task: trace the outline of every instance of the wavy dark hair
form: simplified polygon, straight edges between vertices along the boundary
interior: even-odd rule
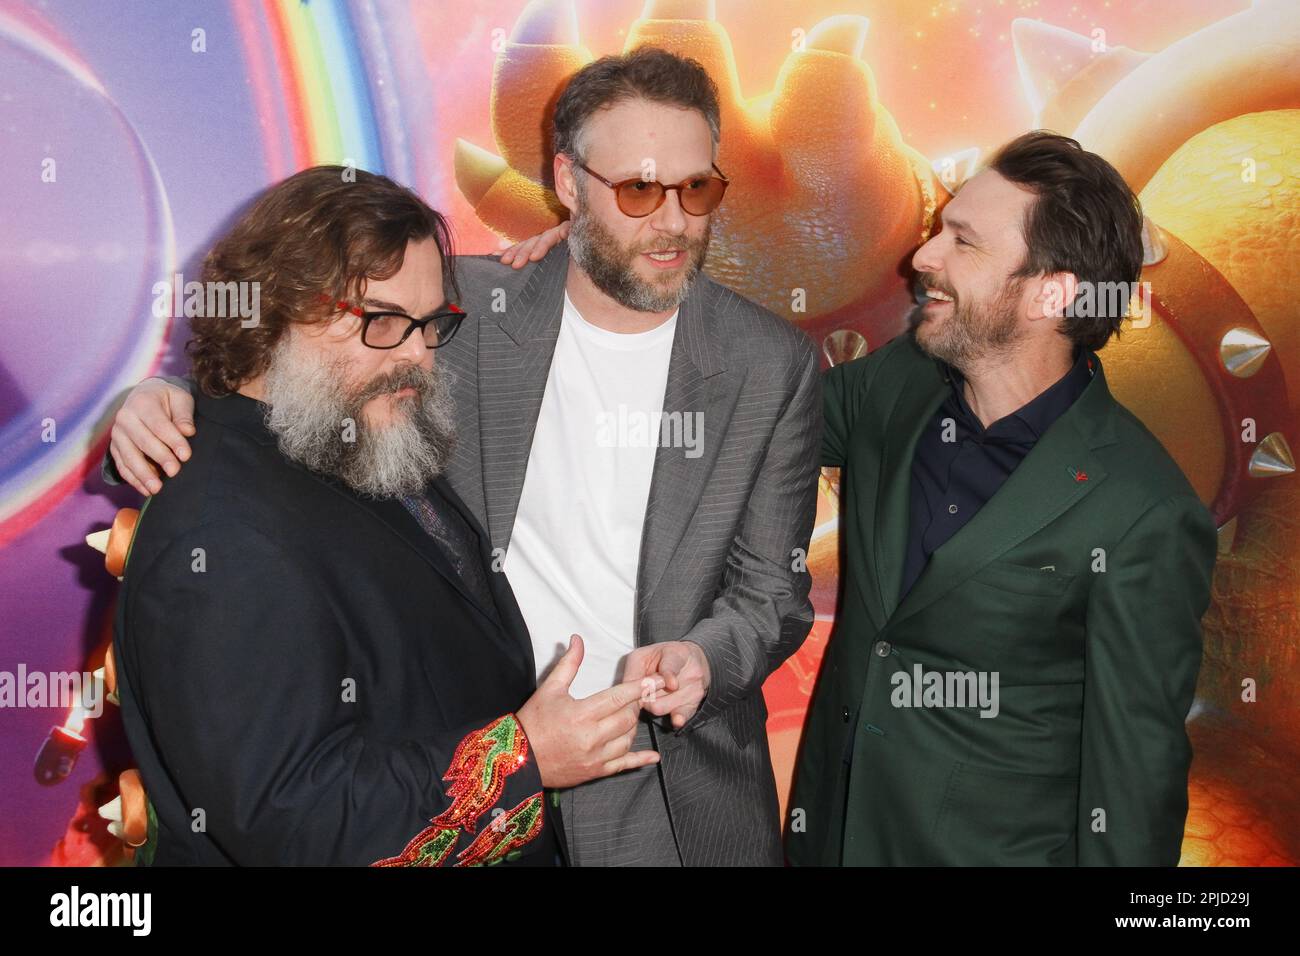
[[[1043,129],[1024,133],[1001,148],[987,165],[1003,177],[1034,192],[1036,199],[1029,207],[1022,228],[1028,254],[1014,277],[1030,277],[1067,271],[1096,290],[1137,283],[1143,263],[1142,216],[1139,200],[1115,168],[1101,156],[1083,149],[1076,140]],[[1067,305],[1061,330],[1074,344],[1096,352],[1118,333],[1129,300],[1112,301],[1100,292],[1091,298],[1094,307],[1076,315],[1079,297]]]
[[[444,281],[453,301],[459,297],[454,273],[452,236],[447,220],[409,189],[381,175],[341,166],[323,165],[301,171],[266,190],[206,255],[201,273],[206,289],[209,283],[258,282],[259,322],[246,329],[238,319],[207,315],[191,319],[192,338],[186,344],[194,378],[205,393],[217,397],[236,391],[243,383],[265,371],[277,344],[290,324],[329,321],[337,312],[334,302],[362,297],[367,281],[388,279],[401,269],[408,242],[434,238],[443,263]]]

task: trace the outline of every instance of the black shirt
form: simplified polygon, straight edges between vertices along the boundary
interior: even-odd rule
[[[934,551],[960,530],[999,489],[1040,438],[1085,390],[1093,375],[1093,363],[1087,350],[1076,349],[1074,364],[1062,378],[1025,405],[985,428],[963,397],[964,378],[956,369],[945,365],[945,378],[953,387],[918,440],[912,465],[909,529],[900,600],[914,585]],[[945,421],[949,420],[947,438],[945,442]]]

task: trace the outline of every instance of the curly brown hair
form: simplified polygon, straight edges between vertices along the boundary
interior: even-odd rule
[[[363,296],[367,280],[385,280],[401,269],[408,242],[434,238],[443,264],[444,280],[453,300],[458,297],[453,265],[453,244],[448,221],[410,190],[383,176],[343,166],[323,165],[301,171],[266,190],[206,255],[201,273],[206,288],[211,283],[258,283],[259,319],[251,328],[223,316],[205,315],[191,319],[191,338],[186,345],[195,381],[208,396],[227,395],[266,370],[274,350],[289,324],[328,321],[337,311],[335,303]]]

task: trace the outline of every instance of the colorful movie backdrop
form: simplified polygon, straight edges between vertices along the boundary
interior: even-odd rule
[[[720,84],[724,112],[721,164],[735,183],[719,213],[709,268],[716,277],[804,328],[836,363],[878,346],[902,330],[912,297],[900,266],[930,230],[936,209],[980,158],[1015,133],[1041,126],[1072,134],[1113,161],[1140,195],[1150,221],[1149,304],[1104,355],[1113,388],[1175,455],[1223,529],[1202,677],[1189,725],[1196,747],[1183,863],[1208,865],[1293,864],[1300,858],[1300,651],[1300,498],[1290,445],[1300,439],[1300,323],[1291,281],[1300,253],[1300,10],[1294,3],[1233,0],[577,0],[232,0],[221,2],[0,1],[0,600],[0,671],[75,671],[99,666],[117,586],[83,538],[136,498],[97,479],[108,421],[125,388],[153,370],[183,371],[184,320],[156,314],[154,283],[196,277],[204,249],[257,190],[311,163],[348,162],[410,184],[454,219],[463,251],[484,252],[554,221],[544,117],[565,77],[594,56],[652,42],[699,58]],[[0,715],[0,864],[120,862],[121,850],[96,813],[130,762],[113,712],[84,725],[64,710],[5,706]],[[825,475],[810,556],[818,621],[806,645],[768,680],[771,742],[784,800],[808,695],[833,622],[837,576],[835,475]]]

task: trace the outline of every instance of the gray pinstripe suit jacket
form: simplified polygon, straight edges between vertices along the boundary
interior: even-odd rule
[[[801,645],[811,626],[810,579],[803,567],[814,519],[822,411],[819,366],[810,339],[785,321],[701,275],[681,307],[668,371],[664,412],[703,413],[702,454],[689,458],[685,448],[657,448],[643,532],[638,578],[635,643],[687,639],[703,646],[712,680],[705,703],[680,732],[655,728],[664,793],[682,862],[687,865],[782,864],[779,814],[765,728],[764,679]],[[539,262],[516,271],[491,257],[459,257],[456,267],[468,318],[453,340],[437,352],[437,360],[453,373],[460,442],[446,473],[455,490],[488,530],[494,548],[507,549],[560,324],[570,255],[563,242]],[[610,821],[618,819],[618,788],[608,787]]]

